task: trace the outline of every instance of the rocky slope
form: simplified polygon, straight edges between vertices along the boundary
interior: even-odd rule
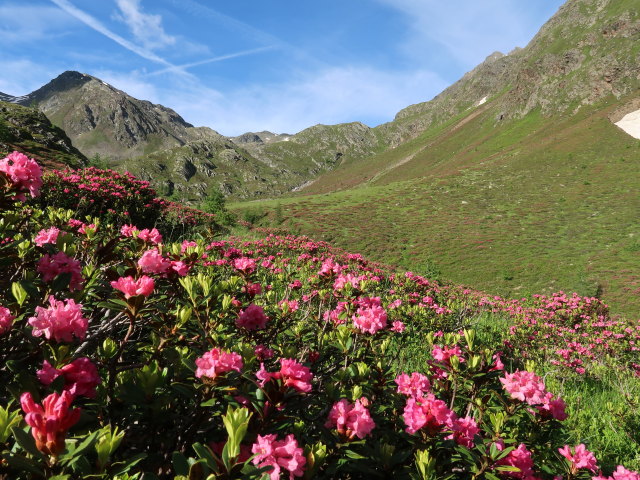
[[[17,150],[35,158],[46,167],[62,167],[66,165],[77,167],[87,163],[87,158],[73,146],[71,141],[62,129],[54,126],[43,113],[35,109],[21,106],[13,103],[0,101],[0,157],[12,151]]]
[[[53,123],[62,128],[85,155],[92,157],[97,154],[111,162],[161,149],[182,145],[189,139],[189,130],[192,126],[171,109],[145,101],[136,99],[96,78],[79,72],[68,71],[62,74],[41,88],[18,100],[19,104],[35,106],[49,117]]]
[[[618,99],[640,88],[640,17],[636,0],[568,0],[544,26],[525,48],[518,48],[506,55],[496,52],[454,84],[430,101],[410,106],[399,112],[393,122],[377,127],[392,147],[414,137],[428,128],[444,122],[486,101],[495,100],[496,121],[521,118],[538,108],[544,116],[575,113],[583,106],[593,104],[611,95]]]

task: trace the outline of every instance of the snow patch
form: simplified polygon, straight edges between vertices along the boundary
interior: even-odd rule
[[[628,134],[637,139],[640,139],[640,110],[637,110],[626,115],[619,121],[614,123],[619,127]]]
[[[476,106],[484,105],[483,104],[487,102],[488,97],[486,96],[484,97],[480,100],[478,102]]]

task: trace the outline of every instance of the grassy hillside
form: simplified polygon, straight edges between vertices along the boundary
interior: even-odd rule
[[[17,150],[36,158],[46,167],[52,167],[61,168],[65,166],[77,167],[86,164],[87,160],[82,153],[75,148],[63,130],[54,126],[44,114],[32,108],[25,107],[11,103],[0,101],[0,156],[4,156],[12,151]]]
[[[640,308],[636,301],[640,288],[640,273],[636,267],[640,259],[640,199],[637,194],[637,180],[640,173],[640,142],[621,131],[609,119],[626,100],[609,104],[610,98],[571,117],[543,117],[538,110],[504,125],[496,125],[495,112],[490,103],[424,132],[417,138],[383,154],[347,165],[317,180],[308,190],[317,191],[356,186],[347,190],[260,203],[266,209],[279,209],[293,228],[388,263],[397,264],[424,273],[440,273],[444,278],[502,295],[513,296],[564,289],[590,295],[601,295],[617,312],[638,315]]]

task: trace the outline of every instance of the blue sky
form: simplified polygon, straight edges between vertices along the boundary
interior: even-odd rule
[[[359,121],[371,126],[392,120],[396,112],[411,104],[429,100],[496,50],[506,53],[518,46],[524,47],[542,25],[556,12],[564,0],[225,0],[1,0],[0,5],[0,91],[14,95],[26,94],[68,69],[93,75],[136,97],[171,107],[193,125],[210,127],[228,136],[250,131],[268,130],[279,133],[294,133],[311,125]]]

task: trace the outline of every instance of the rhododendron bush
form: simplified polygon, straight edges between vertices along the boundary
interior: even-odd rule
[[[123,173],[91,167],[81,169],[53,170],[42,177],[42,194],[38,198],[38,205],[42,207],[53,206],[74,210],[76,218],[83,218],[87,216],[99,216],[108,221],[119,224],[134,224],[142,229],[160,225],[171,237],[193,231],[195,226],[217,228],[214,215],[159,198],[149,182],[138,179],[127,172]]]
[[[301,237],[271,236],[254,241],[185,239],[172,243],[150,226],[111,223],[108,217],[78,220],[70,210],[50,208],[43,210],[23,204],[20,194],[30,191],[28,185],[4,173],[3,211],[0,215],[0,355],[0,471],[9,478],[120,478],[124,479],[305,478],[543,479],[640,478],[622,465],[603,472],[588,444],[567,442],[565,401],[505,348],[503,355],[483,345],[467,325],[483,307],[481,297],[452,287],[444,287],[412,273],[391,273],[362,258]]]

